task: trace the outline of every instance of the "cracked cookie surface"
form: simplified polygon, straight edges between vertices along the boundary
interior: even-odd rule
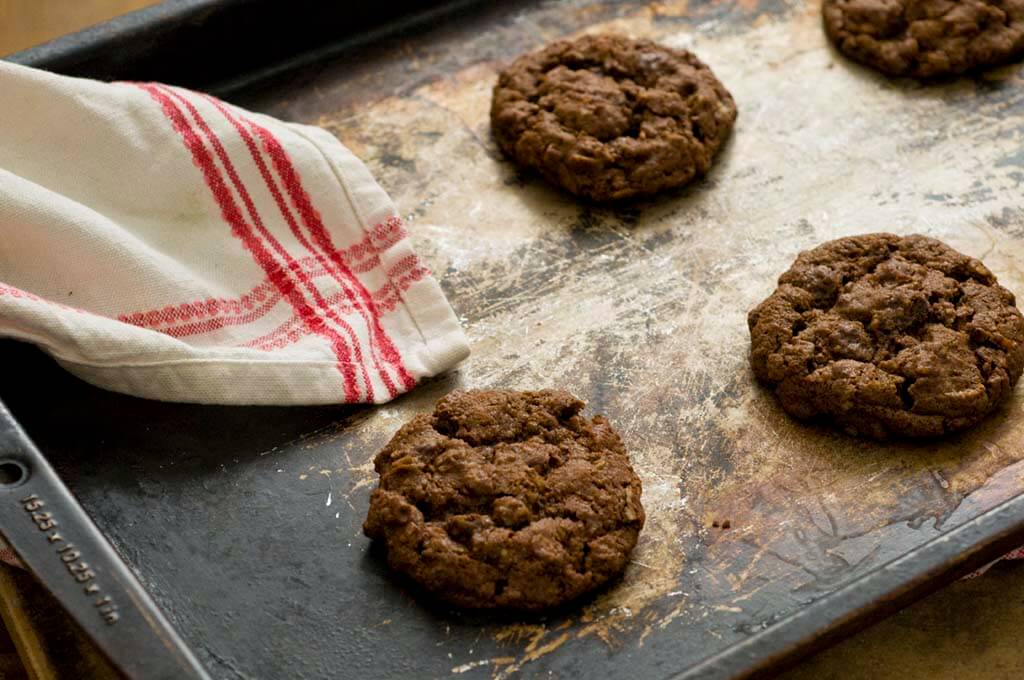
[[[549,181],[577,195],[597,201],[619,200],[651,194],[684,184],[704,175],[731,131],[737,113],[733,98],[707,66],[687,50],[669,48],[647,40],[635,40],[613,35],[600,35],[556,42],[537,52],[522,56],[501,72],[493,93],[491,113],[492,132],[500,149],[519,165],[536,170]]]
[[[851,433],[877,438],[938,436],[975,425],[1009,396],[1024,367],[1024,318],[1015,305],[1014,295],[998,284],[993,274],[978,260],[966,256],[935,239],[917,235],[903,237],[882,233],[837,239],[800,254],[791,268],[780,277],[777,290],[747,315],[752,341],[751,362],[756,377],[773,388],[784,409],[796,418],[829,420]]]
[[[454,392],[439,400],[433,413],[418,415],[402,427],[373,461],[381,481],[372,494],[364,531],[368,537],[386,542],[389,566],[405,574],[443,600],[462,607],[537,610],[564,603],[598,587],[623,571],[646,518],[641,503],[641,482],[633,470],[621,439],[601,415],[589,420],[580,414],[584,403],[562,390]]]
[[[826,32],[839,49],[851,58],[891,75],[926,78],[957,74],[979,67],[996,65],[1009,60],[1024,51],[1024,0],[824,0],[823,11]]]

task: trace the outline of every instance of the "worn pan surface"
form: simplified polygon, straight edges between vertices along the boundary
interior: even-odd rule
[[[1018,65],[937,85],[888,80],[841,58],[824,40],[818,2],[578,2],[496,3],[438,27],[381,42],[227,95],[233,101],[283,117],[325,126],[364,159],[404,212],[418,251],[439,276],[471,339],[474,355],[457,371],[380,408],[232,409],[148,403],[102,392],[68,378],[33,351],[8,344],[15,367],[0,386],[6,401],[212,672],[222,678],[466,676],[667,677],[718,653],[727,659],[700,672],[725,676],[771,665],[817,636],[887,607],[987,557],[1014,539],[1024,512],[1020,499],[982,516],[1024,491],[1024,399],[1018,397],[973,431],[940,442],[876,444],[792,422],[750,375],[745,317],[800,251],[837,236],[881,230],[932,235],[984,261],[1008,288],[1024,294],[1024,153],[1024,90]],[[429,602],[386,572],[383,556],[360,533],[374,475],[370,459],[401,423],[454,387],[566,387],[617,424],[643,480],[648,523],[623,581],[581,604],[539,619],[517,620],[456,613]],[[734,93],[740,113],[733,138],[709,178],[683,191],[625,208],[584,206],[502,161],[489,135],[487,107],[497,68],[520,52],[578,31],[617,31],[694,49]]]

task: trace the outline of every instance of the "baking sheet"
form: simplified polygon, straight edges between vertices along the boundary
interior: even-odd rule
[[[1009,289],[1024,293],[1022,204],[1024,105],[1018,64],[934,86],[888,80],[839,57],[821,34],[819,2],[778,1],[611,3],[578,1],[494,4],[423,34],[397,38],[229,97],[255,109],[328,128],[365,161],[405,214],[416,248],[438,276],[467,329],[474,354],[459,370],[385,406],[368,409],[227,409],[149,403],[100,392],[66,377],[32,351],[7,346],[17,359],[0,392],[212,672],[223,678],[444,676],[665,677],[735,645],[1024,491],[1024,401],[1018,396],[972,432],[930,444],[870,443],[793,422],[751,377],[745,317],[800,251],[832,238],[871,231],[929,234],[983,260]],[[383,556],[359,532],[375,476],[370,459],[402,423],[453,387],[568,388],[609,417],[623,436],[643,483],[648,522],[623,581],[579,605],[537,620],[455,613],[425,600],[386,572]],[[739,116],[733,137],[707,179],[682,191],[624,208],[583,205],[503,161],[487,131],[490,90],[500,63],[557,37],[578,32],[616,31],[692,49],[712,67],[737,100]]]

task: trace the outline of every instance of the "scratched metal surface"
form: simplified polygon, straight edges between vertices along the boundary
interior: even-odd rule
[[[1024,295],[1024,203],[1019,194],[1024,175],[1024,92],[1018,65],[935,86],[886,80],[837,56],[821,33],[817,1],[605,2],[501,3],[420,36],[387,42],[232,98],[241,104],[330,129],[367,163],[407,216],[417,249],[438,275],[467,328],[474,354],[459,370],[383,407],[368,409],[230,409],[151,404],[94,390],[66,377],[34,353],[8,346],[20,359],[0,391],[218,678],[450,676],[664,677],[734,643],[1024,490],[1024,399],[1015,398],[985,424],[963,435],[927,444],[873,444],[792,422],[754,381],[747,364],[746,312],[769,292],[798,251],[839,236],[878,230],[933,235],[984,261],[1008,288]],[[392,576],[359,529],[373,483],[372,456],[400,424],[454,387],[569,388],[617,425],[643,481],[648,522],[623,581],[584,602],[541,619],[519,620],[453,612],[430,603]],[[740,112],[734,135],[709,178],[686,190],[632,206],[608,209],[583,205],[504,163],[489,136],[487,111],[497,67],[518,53],[577,31],[619,31],[694,49],[735,95]]]

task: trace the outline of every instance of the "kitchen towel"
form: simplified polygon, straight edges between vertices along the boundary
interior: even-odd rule
[[[326,131],[253,113],[199,93],[155,83],[108,83],[65,77],[0,61],[0,335],[36,344],[74,375],[103,388],[152,399],[215,404],[262,404],[383,403],[410,389],[422,378],[446,371],[468,355],[468,346],[457,319],[435,279],[414,252],[396,208],[360,160]]]

